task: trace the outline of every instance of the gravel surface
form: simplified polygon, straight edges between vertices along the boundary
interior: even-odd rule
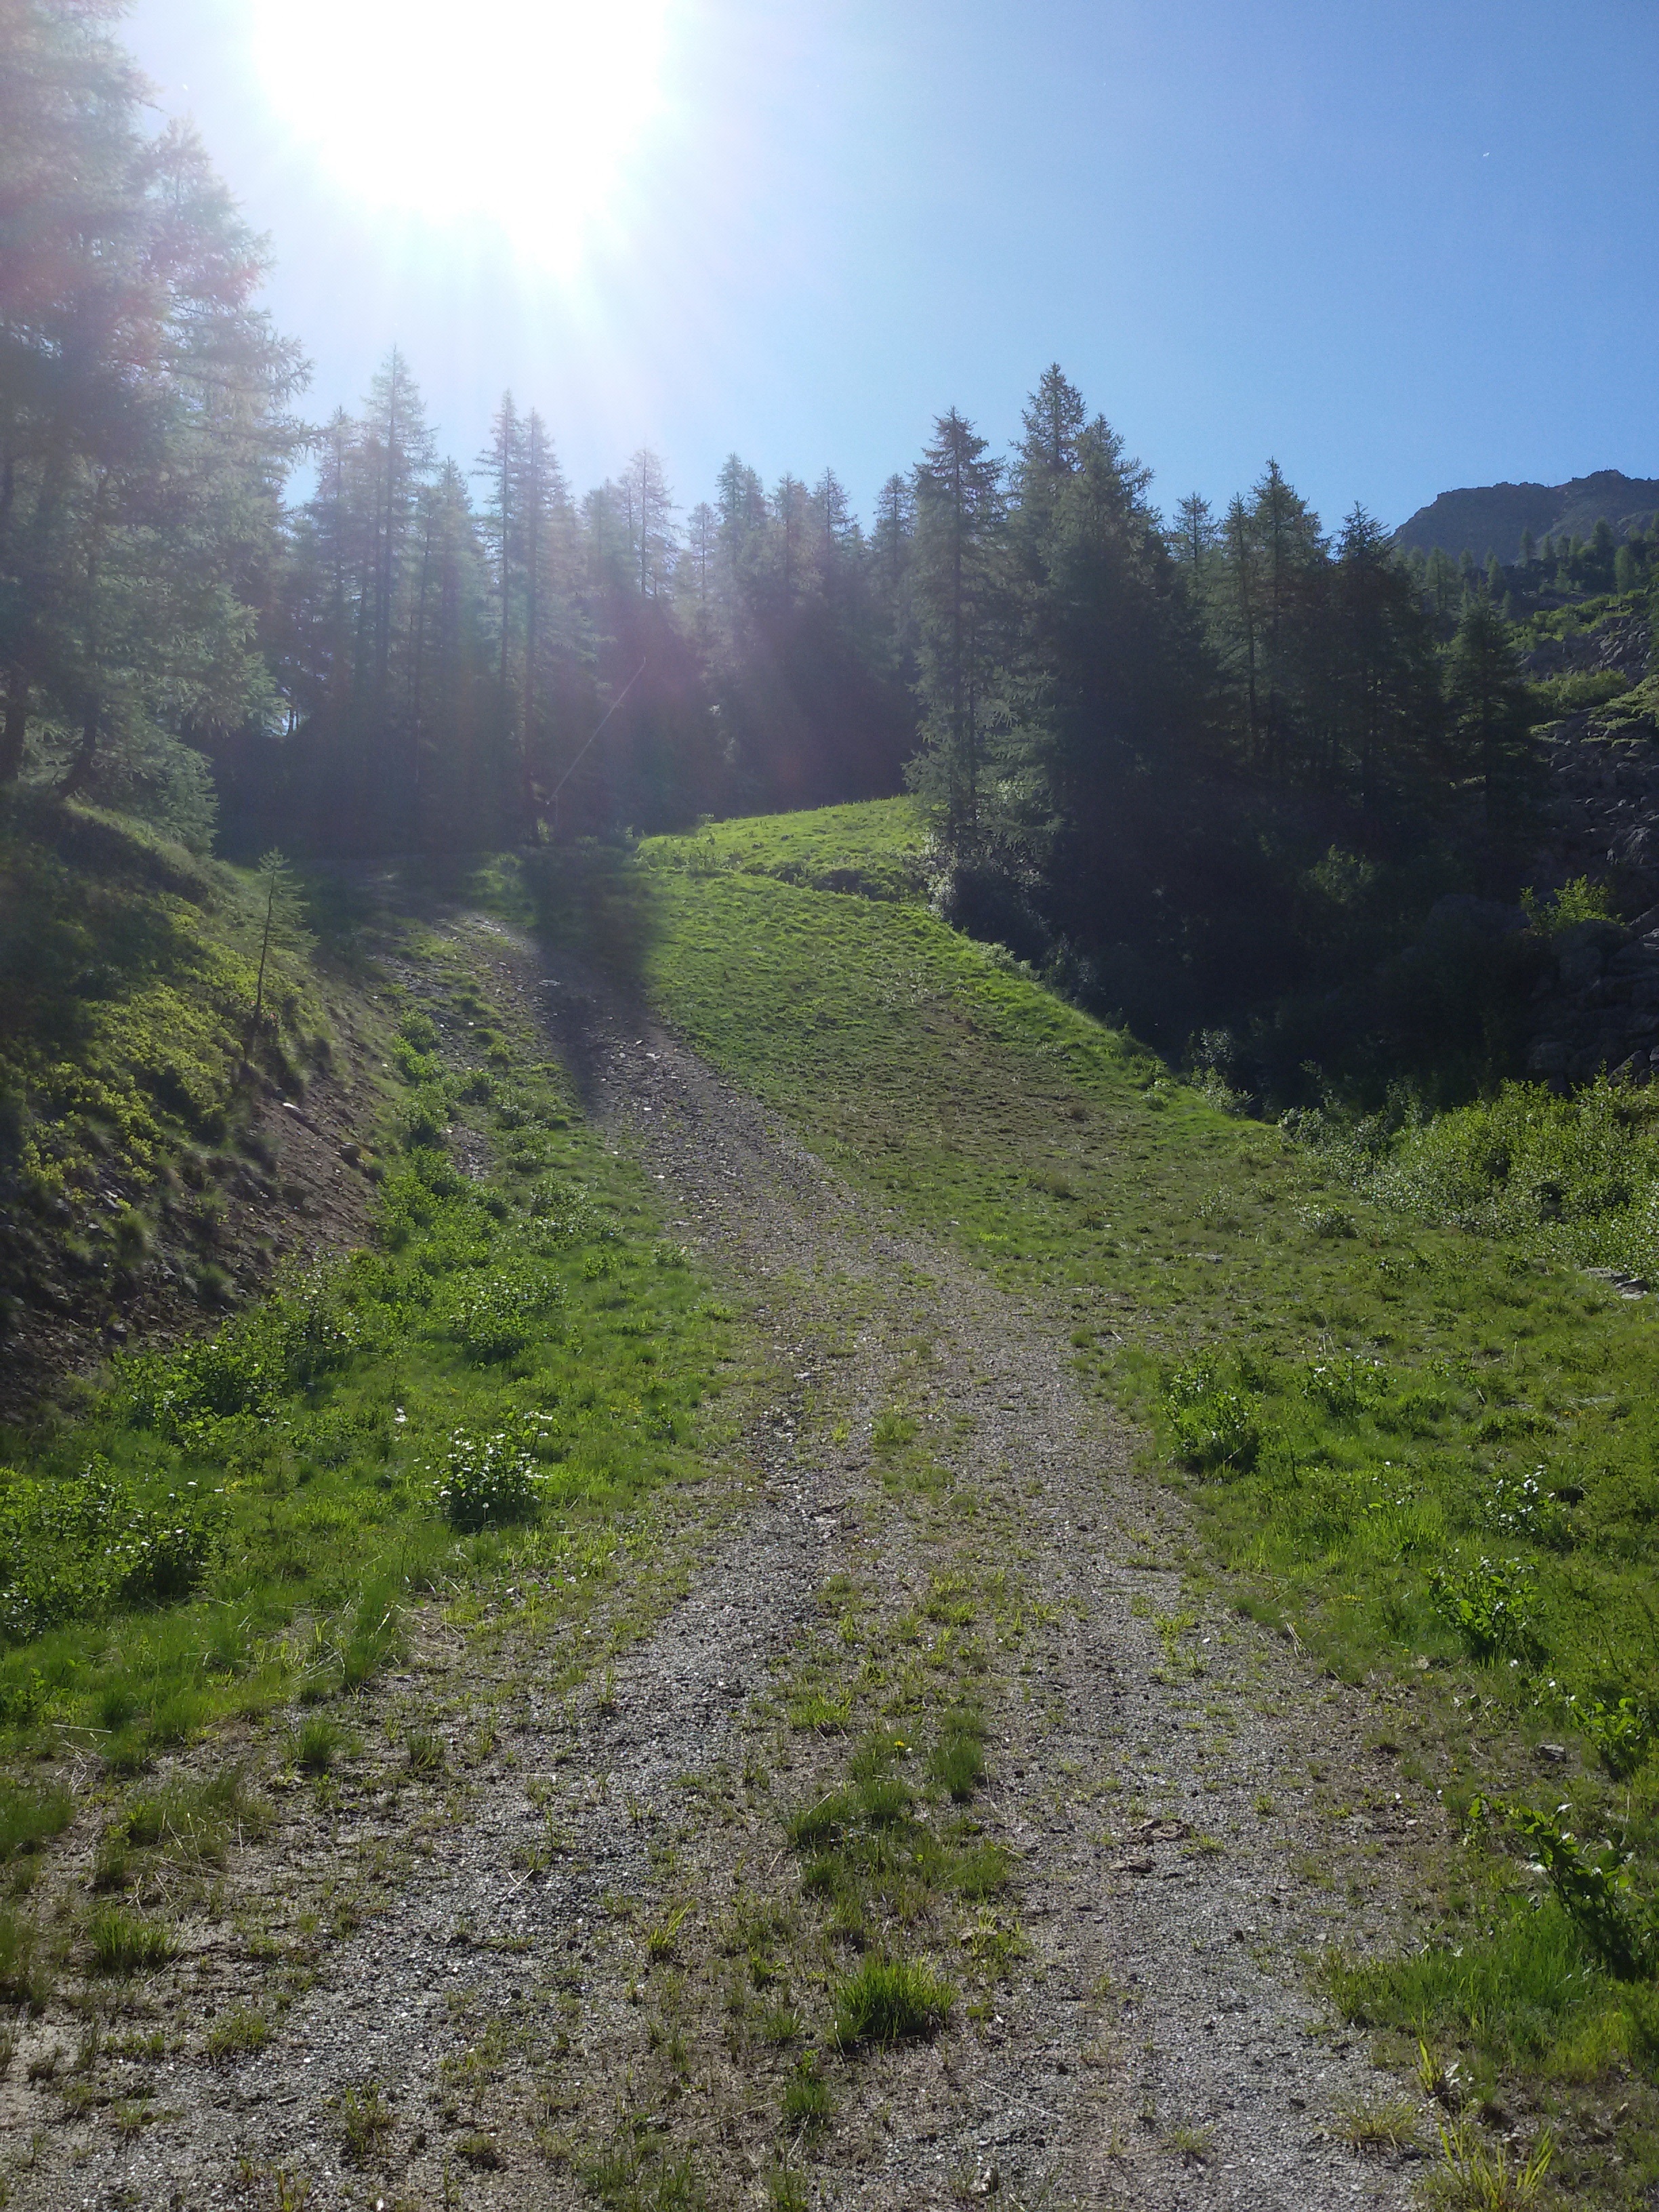
[[[1302,2207],[1406,2203],[1416,2168],[1346,2148],[1348,2117],[1399,2093],[1311,1993],[1308,1963],[1322,1946],[1401,1941],[1390,1844],[1434,1818],[1365,1747],[1388,1717],[1378,1701],[1324,1678],[1288,1643],[1188,1592],[1180,1505],[1133,1472],[1130,1439],[1077,1379],[1063,1310],[1024,1305],[836,1181],[764,1111],[592,975],[477,919],[461,927],[493,989],[544,1020],[594,1116],[662,1182],[666,1222],[749,1328],[740,1437],[702,1493],[669,1499],[643,1524],[611,1611],[535,1634],[429,1626],[387,1709],[426,1711],[449,1746],[447,1778],[289,1810],[234,1877],[244,1909],[198,1931],[153,2002],[206,2021],[261,1994],[246,1901],[262,1885],[277,1950],[306,1913],[337,1928],[263,2051],[214,2067],[192,2052],[106,2063],[111,2097],[150,2099],[150,2123],[122,2125],[118,2105],[73,2113],[18,2051],[0,2106],[12,2142],[39,2143],[12,2183],[15,2206],[268,2204],[321,2208],[677,2204],[674,2158],[689,2151],[710,2204]],[[822,1931],[805,1911],[779,1817],[845,1776],[848,1740],[788,1723],[791,1694],[836,1668],[863,1711],[879,1663],[943,1664],[946,1632],[914,1627],[942,1576],[976,1603],[989,1761],[978,1818],[1014,1857],[1011,1894],[977,1924],[1016,1936],[1006,1969],[931,2042],[839,2058],[823,2045]],[[769,1915],[836,2105],[828,2132],[779,2176],[779,2096],[800,2047],[760,2036],[740,1981],[744,1944]],[[917,1425],[906,1479],[872,1429],[895,1406]],[[922,1930],[938,1956],[975,1940],[960,1906]]]

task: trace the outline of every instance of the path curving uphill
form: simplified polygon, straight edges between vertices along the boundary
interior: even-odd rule
[[[432,1623],[418,1692],[441,1719],[483,1668],[494,1696],[491,1743],[355,1932],[343,1934],[264,2048],[231,2064],[173,2069],[162,2124],[130,2139],[94,2132],[70,2167],[47,2145],[14,2191],[17,2205],[252,2203],[334,2206],[931,2206],[1322,2208],[1407,2203],[1412,2166],[1348,2147],[1393,2088],[1310,1992],[1308,1963],[1322,1944],[1397,1936],[1385,1881],[1389,1832],[1418,1817],[1409,1804],[1356,1815],[1365,1704],[1265,1632],[1188,1594],[1176,1514],[1133,1469],[1129,1439],[1079,1384],[1060,1316],[1019,1303],[833,1177],[787,1131],[599,974],[476,916],[453,931],[491,987],[542,1021],[595,1120],[635,1152],[663,1194],[665,1224],[747,1326],[739,1433],[705,1495],[668,1513],[618,1589],[618,1620],[600,1667],[577,1646],[508,1638],[485,1658]],[[805,1894],[785,1820],[843,1789],[861,1737],[947,1689],[983,1714],[987,1767],[967,1825],[1007,1860],[1006,1887],[916,1895],[894,1925],[838,1930],[828,1904]],[[837,2051],[829,2036],[836,1976],[890,1947],[949,1976],[957,2000],[933,2036]],[[347,1850],[408,1843],[394,1805],[295,1830],[284,1844],[293,1893],[312,1895]],[[825,2087],[818,2126],[791,2125],[788,2087],[807,2076]]]

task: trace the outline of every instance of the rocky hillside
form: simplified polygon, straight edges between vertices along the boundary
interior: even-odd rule
[[[1610,468],[1554,486],[1523,482],[1445,491],[1401,525],[1394,540],[1403,551],[1441,550],[1455,557],[1467,550],[1481,562],[1493,550],[1505,562],[1516,559],[1524,530],[1540,540],[1546,534],[1589,537],[1597,520],[1606,518],[1617,538],[1647,528],[1659,514],[1659,479],[1638,479]]]

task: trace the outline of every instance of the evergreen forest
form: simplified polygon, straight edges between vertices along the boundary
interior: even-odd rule
[[[567,482],[554,424],[505,392],[482,453],[443,454],[410,363],[393,347],[357,411],[307,420],[303,356],[257,304],[264,258],[187,131],[149,130],[138,80],[95,10],[21,7],[6,59],[9,222],[0,336],[0,661],[4,687],[0,787],[130,810],[201,850],[438,854],[680,829],[700,818],[916,792],[935,833],[941,911],[1034,961],[1096,1011],[1125,1018],[1168,1051],[1206,1053],[1250,1095],[1306,1103],[1305,1068],[1374,1094],[1383,1067],[1454,1091],[1516,1071],[1496,978],[1471,1061],[1467,989],[1435,1012],[1396,1006],[1389,979],[1438,900],[1461,894],[1512,902],[1531,880],[1544,776],[1539,731],[1574,703],[1526,681],[1525,655],[1546,632],[1618,602],[1645,617],[1656,539],[1522,542],[1511,554],[1401,556],[1360,507],[1328,527],[1272,462],[1218,514],[1197,495],[1155,505],[1150,476],[1057,366],[1039,376],[1013,450],[1001,456],[952,408],[861,520],[832,470],[767,485],[734,452],[706,496],[684,504],[647,448],[589,489]]]

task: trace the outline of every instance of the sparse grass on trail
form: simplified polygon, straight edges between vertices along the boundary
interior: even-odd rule
[[[1170,1480],[1188,1492],[1211,1556],[1252,1611],[1283,1620],[1342,1674],[1389,1683],[1401,1722],[1379,1758],[1440,1789],[1455,1819],[1481,1790],[1498,1803],[1449,1881],[1437,1838],[1427,1839],[1420,1877],[1472,1981],[1467,1996],[1382,1979],[1334,1984],[1349,2012],[1401,2039],[1431,2029],[1489,2081],[1508,2068],[1545,2099],[1604,2106],[1626,2074],[1653,2075],[1646,1988],[1621,1981],[1569,1893],[1606,1838],[1632,1856],[1632,1912],[1659,1887],[1659,1762],[1645,1756],[1659,1709],[1659,1625],[1650,1591],[1659,1537],[1659,1408],[1651,1392],[1654,1301],[1625,1301],[1534,1241],[1449,1226],[1356,1190],[1344,1166],[1170,1079],[1144,1050],[1054,997],[1005,954],[952,934],[916,902],[808,888],[832,847],[872,869],[902,805],[868,810],[863,839],[843,808],[816,847],[811,817],[719,825],[693,839],[652,842],[611,890],[632,902],[631,953],[661,1007],[713,1062],[776,1108],[856,1188],[965,1252],[1000,1283],[1059,1306],[1085,1377],[1148,1423]],[[1526,1870],[1533,1852],[1505,1808],[1547,1812],[1568,1793],[1539,1775],[1530,1747],[1552,1740],[1577,1746],[1553,1884]],[[1659,2172],[1652,2093],[1623,2095],[1622,2157]],[[1551,1930],[1565,1978],[1539,2004],[1519,1955]],[[1600,2157],[1570,2130],[1551,2179],[1590,2187]]]

